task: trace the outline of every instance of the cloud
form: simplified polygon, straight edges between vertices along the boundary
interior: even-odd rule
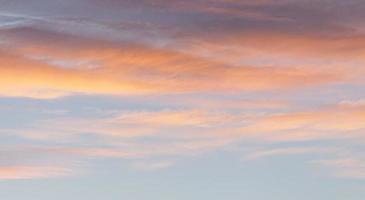
[[[18,145],[10,145],[2,144],[0,150],[0,180],[23,179],[42,179],[63,177],[72,176],[79,174],[79,164],[76,164],[76,160],[74,155],[70,154],[66,155],[65,153],[48,151],[48,150],[37,147],[37,145],[33,145],[33,146],[17,144]]]
[[[285,33],[274,31],[248,31],[242,32],[238,31],[236,32],[230,32],[214,37],[197,38],[185,41],[182,50],[194,54],[201,55],[209,59],[221,62],[235,66],[243,65],[262,66],[280,69],[287,67],[290,68],[303,68],[309,71],[314,70],[325,71],[333,73],[343,73],[342,79],[344,83],[362,82],[362,74],[364,74],[362,56],[365,50],[365,45],[364,34],[360,33],[347,33],[336,35],[313,35]]]
[[[145,162],[137,162],[132,165],[133,168],[137,170],[144,171],[153,171],[165,169],[172,166],[174,163],[175,162],[167,161],[161,161],[147,162],[143,161]]]
[[[61,42],[57,36],[49,36],[44,37],[55,37],[49,41],[55,40],[54,44],[59,46],[50,46],[40,43],[28,44],[24,42],[23,47],[16,49],[11,53],[0,51],[1,73],[3,77],[0,84],[2,90],[1,94],[5,96],[21,96],[37,98],[53,98],[76,94],[105,94],[112,95],[165,94],[221,91],[230,92],[261,91],[291,89],[344,81],[347,73],[300,67],[280,67],[232,66],[209,59],[193,56],[173,50],[156,48],[129,44],[112,45],[108,43],[100,43],[87,40],[76,45],[74,40]],[[77,62],[79,67],[65,67],[54,65],[56,63],[74,63]],[[93,67],[88,67],[89,63],[98,63]],[[43,57],[48,59],[38,60],[33,57]],[[53,59],[57,62],[48,62]],[[74,51],[69,51],[70,47]]]
[[[236,121],[238,117],[226,113],[200,110],[163,110],[159,111],[121,111],[103,118],[93,117],[88,118],[62,117],[51,119],[39,120],[34,123],[26,130],[19,130],[12,133],[19,134],[25,137],[35,139],[42,139],[46,140],[60,138],[60,139],[75,138],[83,134],[93,134],[101,136],[127,138],[142,137],[157,136],[163,134],[177,137],[184,136],[179,134],[189,129],[204,130],[212,130],[224,126],[228,123]],[[193,135],[194,133],[188,134]]]
[[[0,167],[0,180],[22,179],[39,179],[57,177],[70,175],[71,171],[67,169],[63,168],[56,167],[38,166],[12,166],[8,167]]]
[[[363,107],[349,108],[343,108],[335,106],[330,108],[324,108],[316,111],[296,112],[291,113],[277,114],[255,118],[253,119],[251,124],[242,128],[240,131],[246,134],[252,134],[264,140],[289,141],[311,140],[355,138],[363,137],[362,131],[365,129],[365,124],[363,120],[364,116],[364,111]]]
[[[156,170],[168,167],[184,156],[197,156],[207,153],[226,150],[233,151],[246,144],[256,147],[246,154],[248,158],[255,159],[278,155],[319,154],[325,156],[334,148],[332,142],[343,142],[350,146],[356,143],[363,145],[365,123],[364,101],[342,101],[337,105],[311,108],[311,101],[321,105],[324,100],[306,89],[320,89],[337,90],[341,97],[329,96],[331,103],[346,95],[342,86],[363,85],[365,72],[363,58],[365,47],[363,24],[365,4],[359,1],[284,0],[279,2],[271,0],[248,1],[228,0],[198,0],[176,1],[156,0],[123,1],[109,0],[51,1],[39,0],[26,4],[17,0],[2,3],[0,11],[0,96],[7,97],[46,99],[43,104],[66,103],[56,98],[79,95],[101,96],[106,99],[124,96],[143,99],[137,104],[150,108],[120,110],[85,117],[71,112],[34,119],[33,123],[21,124],[23,128],[9,130],[1,137],[14,137],[22,142],[36,144],[37,148],[25,148],[20,151],[6,150],[0,158],[0,179],[41,178],[65,175],[81,166],[71,167],[63,166],[62,162],[84,161],[90,159],[126,159],[135,167],[141,170]],[[363,160],[361,156],[347,159],[329,157],[317,162],[332,169],[338,174],[350,177],[363,178]],[[323,143],[323,147],[310,146],[311,143]],[[216,94],[219,98],[210,98],[209,94]],[[290,143],[296,147],[279,146]],[[269,148],[273,144],[280,147]]]
[[[153,170],[168,167],[170,163],[151,162],[157,159],[177,162],[184,157],[199,156],[218,151],[228,151],[234,153],[243,153],[239,149],[246,144],[250,144],[244,154],[244,158],[252,160],[282,155],[296,155],[300,154],[317,155],[323,160],[329,160],[336,159],[330,156],[342,151],[329,141],[345,141],[349,144],[362,143],[364,126],[363,120],[363,106],[357,104],[344,107],[341,103],[337,105],[327,106],[317,110],[302,112],[288,110],[284,113],[261,113],[254,112],[248,113],[244,110],[234,113],[203,110],[185,109],[148,111],[114,111],[98,117],[70,117],[68,113],[45,120],[40,120],[21,130],[10,130],[11,135],[19,137],[37,145],[17,153],[30,160],[21,159],[15,162],[5,158],[6,166],[38,166],[51,158],[64,158],[73,161],[88,161],[102,159],[122,159],[130,162],[132,167],[136,167],[141,170]],[[259,148],[260,145],[275,144],[279,145],[284,143],[295,145],[289,147]],[[55,161],[51,159],[48,163],[64,168],[61,161]],[[304,141],[321,142],[322,146],[312,145]],[[88,138],[87,145],[83,145],[84,138]],[[6,151],[10,158],[13,151]],[[74,166],[72,170],[77,170],[81,166]],[[360,152],[355,149],[350,152]]]
[[[0,61],[2,66],[1,70],[2,78],[0,82],[0,86],[2,90],[1,94],[5,96],[21,96],[39,98],[54,98],[76,93],[93,93],[106,94],[110,93],[113,94],[120,93],[120,94],[132,92],[134,87],[131,83],[120,81],[110,80],[94,73],[82,72],[75,70],[62,69],[50,66],[39,62],[33,61],[2,52],[0,56]]]
[[[296,156],[302,154],[322,154],[334,152],[334,149],[330,149],[314,147],[289,147],[287,148],[279,148],[264,150],[259,150],[249,154],[245,156],[245,159],[251,160],[262,159],[267,157],[282,156],[294,155]]]
[[[364,106],[359,106],[343,107],[339,104],[333,106],[323,107],[317,110],[309,111],[273,111],[273,113],[260,113],[254,112],[248,113],[244,110],[235,113],[220,111],[185,109],[150,111],[116,111],[109,115],[101,118],[95,117],[86,118],[64,117],[37,121],[27,130],[13,132],[26,138],[52,140],[56,138],[76,138],[81,135],[86,134],[91,134],[104,137],[121,138],[139,138],[148,137],[178,139],[191,139],[196,140],[207,139],[213,142],[216,140],[238,141],[247,139],[252,140],[278,142],[288,141],[323,140],[354,139],[364,137],[362,132],[365,128],[364,117]]]

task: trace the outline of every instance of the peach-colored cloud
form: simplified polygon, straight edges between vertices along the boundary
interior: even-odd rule
[[[139,112],[121,113],[116,117],[115,122],[126,124],[141,125],[165,127],[174,126],[184,126],[207,127],[217,125],[227,122],[232,116],[223,113],[215,112],[206,112],[199,110],[180,110],[175,111],[171,110],[165,110],[167,111],[155,112]]]
[[[232,66],[225,63],[172,50],[147,47],[128,44],[120,46],[113,46],[104,42],[100,47],[94,41],[83,41],[87,44],[81,43],[76,47],[65,44],[56,43],[57,46],[49,46],[41,44],[29,44],[25,42],[22,48],[15,49],[13,53],[0,52],[0,61],[2,78],[0,82],[1,94],[7,96],[21,96],[41,98],[53,98],[77,93],[86,94],[108,94],[112,95],[129,94],[166,94],[188,92],[224,91],[228,92],[290,89],[335,82],[341,82],[348,78],[347,72],[339,71],[331,71],[302,67],[276,67],[244,66]],[[72,66],[61,66],[65,63]],[[89,63],[97,63],[90,67]],[[76,62],[75,68],[71,65]],[[68,51],[72,47],[73,51]]]
[[[308,112],[298,112],[279,114],[254,118],[251,124],[240,129],[241,133],[250,135],[251,134],[255,135],[260,138],[266,140],[275,140],[279,141],[292,140],[309,140],[345,138],[362,137],[361,131],[365,129],[365,124],[364,119],[365,115],[365,111],[362,107],[347,109],[332,107],[331,108],[323,109],[316,111]]]
[[[231,141],[233,140],[252,139],[263,141],[293,141],[314,140],[337,139],[345,139],[364,138],[362,132],[365,128],[364,116],[365,117],[364,107],[342,107],[337,105],[312,111],[288,111],[284,113],[262,114],[250,113],[252,114],[238,113],[217,112],[202,110],[175,110],[149,111],[118,112],[109,117],[101,119],[95,118],[83,119],[73,118],[69,119],[65,118],[59,118],[51,120],[45,120],[39,121],[27,130],[14,132],[20,136],[35,139],[41,139],[52,140],[58,138],[65,138],[72,139],[86,133],[107,137],[125,138],[154,137],[158,138],[191,139],[197,140],[204,139],[219,139]]]
[[[115,112],[107,118],[92,118],[88,119],[68,118],[59,118],[40,121],[28,130],[16,131],[12,132],[21,137],[35,141],[44,140],[48,142],[59,141],[78,142],[79,136],[90,135],[95,135],[104,146],[94,145],[70,147],[64,146],[39,148],[43,152],[47,152],[51,155],[72,155],[77,157],[98,159],[103,158],[121,158],[136,162],[143,169],[144,163],[151,159],[157,158],[172,159],[176,161],[183,156],[194,156],[219,150],[236,151],[235,147],[242,143],[250,142],[251,144],[294,142],[309,140],[316,141],[346,139],[350,142],[361,142],[364,137],[363,132],[365,128],[364,120],[364,107],[357,104],[343,107],[343,103],[333,106],[328,106],[312,111],[289,111],[285,113],[248,115],[243,112],[239,113],[229,113],[198,110],[173,110],[151,111]],[[262,150],[255,150],[247,153],[245,159],[255,159],[279,155],[313,154],[322,156],[337,153],[337,149],[330,146],[316,147],[311,146],[305,147],[296,146],[285,148],[266,148]],[[160,164],[152,162],[151,168],[159,168]],[[145,137],[152,139],[139,141]],[[163,163],[161,167],[166,167]]]
[[[310,112],[290,112],[279,114],[256,115],[234,114],[219,112],[212,112],[200,110],[177,110],[149,112],[145,111],[137,112],[121,112],[107,118],[99,119],[61,119],[40,121],[27,131],[20,131],[14,132],[20,136],[32,139],[52,140],[61,139],[73,140],[84,134],[93,134],[104,138],[104,142],[115,145],[116,149],[98,149],[87,151],[75,151],[86,155],[86,152],[99,156],[124,157],[143,156],[151,154],[163,154],[163,152],[178,152],[200,151],[206,149],[222,148],[227,145],[244,140],[268,141],[273,142],[313,140],[352,139],[363,138],[362,132],[365,128],[364,117],[364,110],[351,108],[343,108],[335,106]],[[171,145],[164,143],[162,148],[158,142],[156,146],[135,144],[131,146],[117,142],[122,138],[140,138],[142,137],[150,137],[158,139],[169,138]]]
[[[1,67],[0,72],[2,77],[0,81],[1,94],[7,96],[23,96],[43,98],[50,98],[62,96],[72,93],[101,93],[120,94],[133,92],[133,88],[138,86],[126,81],[118,81],[102,77],[101,74],[98,74],[90,72],[83,72],[76,70],[63,69],[54,67],[38,62],[29,60],[18,56],[10,55],[6,53],[1,53],[0,58]]]
[[[172,139],[168,142],[159,141],[150,143],[148,142],[124,142],[116,139],[104,140],[108,147],[39,147],[33,148],[34,149],[51,154],[59,155],[78,156],[82,158],[92,158],[96,159],[101,158],[122,158],[132,160],[147,160],[152,158],[161,157],[172,158],[176,159],[187,156],[195,156],[214,151],[214,150],[221,149],[234,142],[232,140],[217,138],[210,138],[206,139],[182,139],[176,140]],[[158,139],[157,135],[154,139]]]
[[[163,110],[161,111],[142,111],[118,112],[109,117],[103,118],[65,118],[65,117],[49,120],[40,120],[35,123],[27,130],[15,131],[14,134],[18,134],[24,137],[39,140],[70,139],[74,138],[84,133],[93,134],[101,136],[127,138],[151,136],[157,136],[164,134],[176,137],[191,137],[194,133],[196,129],[209,130],[223,126],[239,119],[239,117],[226,113],[201,110]],[[185,134],[180,132],[187,129],[192,129],[191,134]]]
[[[60,112],[57,117],[25,124],[21,130],[6,130],[6,137],[21,137],[20,142],[40,143],[46,146],[24,153],[5,151],[6,157],[0,168],[0,180],[45,178],[69,175],[73,170],[57,165],[70,157],[77,160],[112,159],[127,159],[135,169],[150,171],[167,168],[184,156],[194,156],[219,150],[236,150],[236,146],[243,145],[295,143],[296,147],[265,148],[248,153],[246,158],[255,159],[281,155],[316,154],[325,155],[333,153],[334,149],[325,147],[327,140],[343,140],[350,145],[354,143],[363,145],[365,126],[365,105],[363,101],[343,101],[339,105],[311,110],[306,109],[306,105],[300,105],[284,100],[273,101],[268,99],[281,99],[281,92],[290,90],[300,95],[303,88],[333,85],[332,89],[342,84],[364,83],[364,71],[365,36],[353,27],[353,19],[343,28],[337,18],[332,19],[334,7],[324,3],[325,11],[319,8],[317,13],[300,2],[265,0],[211,0],[183,1],[149,0],[121,2],[112,0],[105,3],[103,7],[122,5],[112,17],[104,16],[86,17],[80,20],[81,15],[67,16],[63,13],[51,14],[46,18],[15,14],[6,17],[12,19],[0,26],[0,96],[26,97],[52,99],[76,94],[91,95],[141,95],[144,103],[156,93],[159,107],[167,108],[166,104],[173,105],[174,109],[126,111],[118,111],[92,117],[76,117],[69,113]],[[349,156],[345,158],[325,159],[316,162],[333,169],[335,175],[364,179],[364,159]],[[130,16],[131,22],[117,19],[123,6],[145,12],[140,17]],[[322,143],[324,147],[300,147],[309,140]],[[247,97],[253,100],[238,100],[222,99],[226,94],[238,97]],[[219,93],[220,99],[216,101],[207,97],[209,93]],[[166,100],[165,95],[182,94],[179,98]],[[195,97],[191,98],[177,99],[188,94]],[[155,19],[145,21],[152,13]],[[90,10],[101,11],[91,5]],[[170,17],[177,20],[160,20]],[[16,28],[23,25],[31,28]],[[289,99],[300,99],[299,95]]]
[[[225,98],[208,96],[208,97],[187,96],[175,95],[170,96],[164,96],[163,98],[154,96],[144,96],[143,100],[151,101],[161,105],[169,104],[170,105],[188,107],[193,109],[210,110],[273,110],[277,109],[278,110],[292,107],[292,102],[285,100],[276,100],[256,99],[234,98]],[[139,102],[142,100],[140,99],[136,99],[133,101]]]
[[[19,179],[32,179],[47,178],[63,176],[70,175],[71,171],[68,169],[58,167],[40,166],[11,166],[7,167],[0,167],[0,180]]]

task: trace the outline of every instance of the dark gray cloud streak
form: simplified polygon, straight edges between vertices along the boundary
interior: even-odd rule
[[[27,2],[16,0],[14,1],[1,1],[0,14],[12,14],[32,18],[37,17],[50,20],[54,19],[78,22],[88,21],[115,28],[136,27],[140,28],[136,32],[143,30],[146,32],[157,29],[161,31],[170,32],[181,36],[202,35],[216,35],[257,30],[264,31],[279,31],[306,34],[336,34],[358,28],[361,24],[361,20],[364,16],[365,5],[363,1],[316,0],[302,1],[296,0],[274,1],[251,1],[217,0],[180,1],[150,0],[129,1],[125,0],[71,0],[55,1],[33,0]]]

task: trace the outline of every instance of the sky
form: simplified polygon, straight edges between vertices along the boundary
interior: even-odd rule
[[[257,200],[363,200],[365,196],[365,24],[365,2],[360,0],[112,0],[0,0],[0,198],[8,200],[74,200],[120,199],[143,200],[198,200],[202,199]]]

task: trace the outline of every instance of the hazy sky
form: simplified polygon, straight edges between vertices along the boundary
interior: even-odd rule
[[[9,200],[121,200],[223,200],[364,200],[365,194],[365,1],[359,0],[119,0],[0,0],[0,199]]]

